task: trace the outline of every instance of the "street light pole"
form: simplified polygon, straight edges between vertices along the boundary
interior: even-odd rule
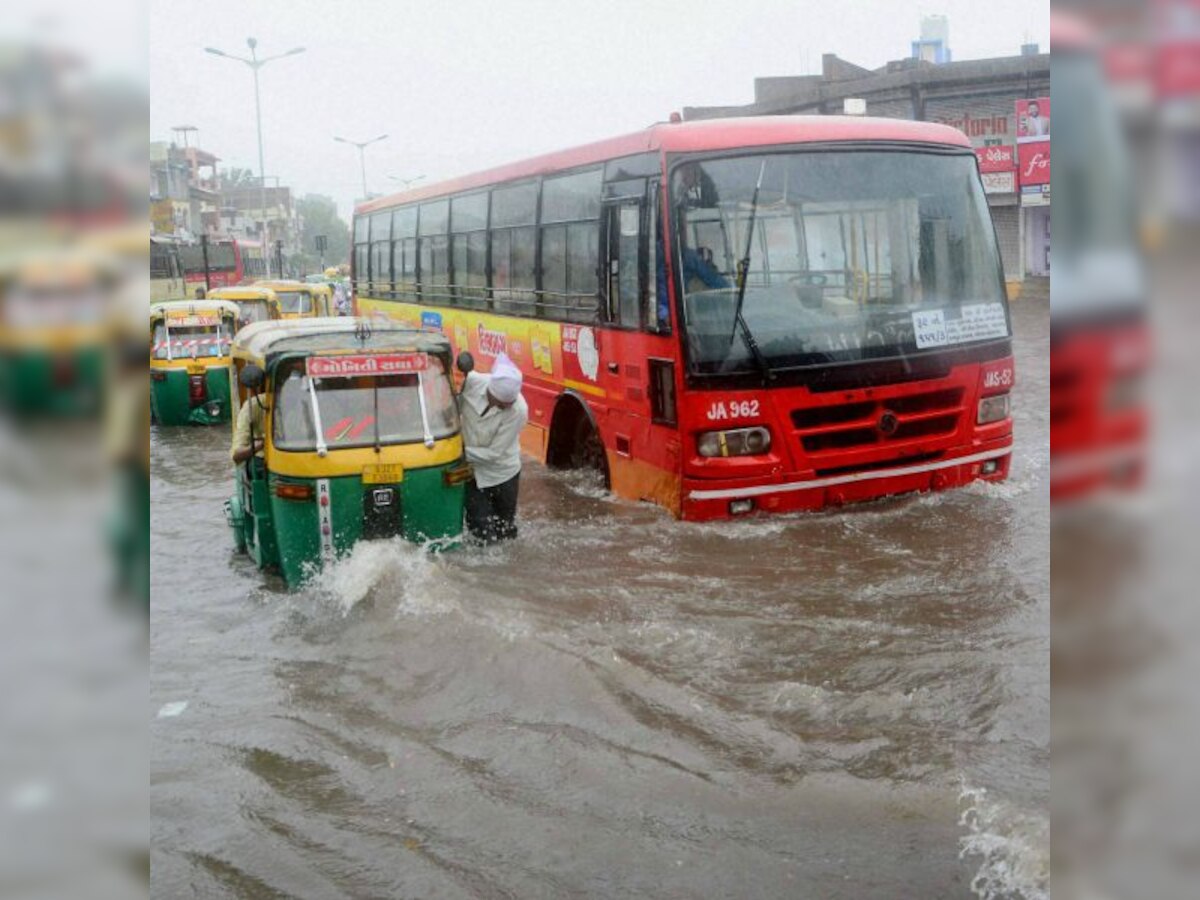
[[[400,182],[406,191],[410,185],[416,183],[422,180],[427,176],[423,175],[420,175],[413,178],[406,179],[390,174],[386,177],[394,181]]]
[[[263,66],[274,60],[304,52],[304,47],[298,47],[278,55],[259,59],[256,54],[257,40],[249,36],[247,43],[251,53],[250,59],[232,55],[211,47],[204,48],[205,52],[244,63],[251,68],[254,78],[257,135],[260,176],[261,231],[263,256],[266,275],[270,277],[269,221],[267,216],[264,154],[263,145],[260,89],[258,72]]]
[[[363,195],[364,200],[368,198],[365,164],[365,147],[376,142],[387,138],[388,134],[383,134],[364,142],[351,141],[338,136],[334,136],[334,141],[345,143],[357,147],[359,152]]]
[[[262,222],[261,234],[265,273],[268,280],[271,276],[270,258],[269,223],[266,202],[265,170],[263,144],[260,92],[259,83],[259,69],[262,65],[257,61],[256,50],[257,40],[251,37],[246,40],[251,51],[251,65],[254,81],[259,165],[260,171],[260,211]]]

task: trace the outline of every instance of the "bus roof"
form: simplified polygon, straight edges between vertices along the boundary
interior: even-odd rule
[[[240,312],[239,307],[234,303],[226,300],[206,298],[202,300],[187,300],[167,301],[151,304],[150,313],[151,318],[167,314],[200,315],[212,312],[219,312],[235,316]]]
[[[670,124],[662,122],[640,132],[538,156],[458,178],[387,196],[359,205],[354,212],[359,215],[405,203],[433,198],[516,179],[544,174],[647,152],[684,153],[791,144],[834,142],[893,142],[935,144],[970,148],[970,142],[961,131],[945,125],[900,119],[847,116],[761,116],[714,119]]]
[[[236,336],[231,350],[234,356],[267,362],[285,353],[327,354],[368,353],[399,351],[449,354],[450,341],[439,332],[416,329],[398,322],[346,317],[319,318],[263,321],[246,325]]]

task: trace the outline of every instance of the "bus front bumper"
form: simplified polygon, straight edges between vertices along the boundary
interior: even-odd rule
[[[775,479],[733,480],[683,479],[682,519],[695,521],[721,519],[762,511],[774,513],[819,510],[828,506],[872,500],[894,495],[958,487],[976,480],[1001,481],[1008,476],[1012,450],[1011,434],[1001,444],[971,448],[969,452],[913,465],[900,465],[819,477],[806,478],[784,474]]]

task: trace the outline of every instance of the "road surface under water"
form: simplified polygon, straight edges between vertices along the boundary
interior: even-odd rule
[[[522,480],[520,541],[506,546],[433,556],[398,543],[367,543],[304,591],[290,593],[234,553],[220,505],[231,490],[227,429],[163,429],[152,437],[152,885],[161,897],[815,897],[830,898],[1039,897],[1048,895],[1049,796],[1048,309],[1014,303],[1018,375],[1015,454],[1010,481],[811,514],[707,524],[678,523],[655,507],[613,500],[579,475],[527,465]]]

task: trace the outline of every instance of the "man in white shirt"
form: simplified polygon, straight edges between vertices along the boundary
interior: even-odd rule
[[[469,355],[465,354],[467,365],[460,357],[460,368],[467,372],[459,402],[467,460],[473,465],[475,479],[467,485],[466,524],[471,534],[486,542],[515,538],[518,534],[515,521],[521,465],[519,439],[528,417],[528,407],[521,393],[522,373],[504,353],[497,357],[490,374],[475,373]]]

